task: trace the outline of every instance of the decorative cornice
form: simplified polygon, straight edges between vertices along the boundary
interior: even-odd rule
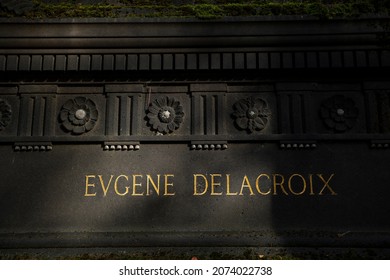
[[[132,20],[118,19],[79,19],[30,21],[26,20],[0,20],[0,72],[39,71],[83,72],[100,71],[194,71],[247,70],[365,68],[390,67],[390,53],[381,40],[389,33],[386,27],[387,17],[362,18],[353,20],[342,19],[322,21],[308,17],[257,17],[253,18],[241,18],[207,21],[183,19],[154,19]]]
[[[9,20],[0,22],[0,71],[2,75],[0,89],[1,98],[10,104],[14,113],[12,120],[0,135],[0,143],[34,143],[34,145],[16,145],[27,149],[41,146],[41,142],[103,143],[105,150],[136,150],[145,143],[184,142],[195,150],[223,149],[228,142],[276,142],[283,148],[310,148],[322,141],[388,141],[390,124],[387,118],[390,106],[389,84],[385,75],[390,66],[390,51],[379,42],[378,34],[387,34],[381,18],[318,21],[308,18],[286,18],[202,21],[190,20],[67,20],[34,22]],[[241,119],[242,112],[235,105],[243,101],[251,103],[257,111],[267,108],[254,123],[247,117]],[[352,100],[359,113],[350,115],[350,106],[335,108],[327,106],[327,100],[335,95],[341,95],[350,105]],[[348,85],[333,81],[327,83],[318,73],[332,74],[335,69],[349,77]],[[275,77],[267,82],[261,78],[263,73],[282,73],[273,70],[284,70],[281,79]],[[334,123],[344,118],[343,112],[348,114],[347,130]],[[359,69],[368,80],[360,80],[350,74]],[[85,106],[74,108],[69,100],[83,100]],[[35,77],[40,73],[46,78],[40,84]],[[72,73],[81,78],[76,82],[68,78]],[[300,80],[279,81],[290,78],[289,73]],[[317,76],[306,79],[313,69]],[[204,80],[194,77],[202,72]],[[256,77],[249,82],[244,75]],[[244,108],[245,114],[257,113]],[[161,99],[171,106],[162,106]],[[380,78],[374,77],[374,73],[380,72]],[[226,80],[228,73],[235,77]],[[165,79],[169,73],[174,79]],[[126,80],[116,78],[126,75]],[[340,114],[334,117],[334,109]],[[94,79],[88,79],[88,72]],[[308,139],[313,142],[304,143]]]
[[[328,50],[314,51],[310,50],[282,51],[249,51],[245,52],[237,50],[232,52],[226,51],[201,52],[137,53],[83,54],[33,54],[29,53],[19,54],[0,54],[0,72],[72,72],[119,71],[187,71],[256,70],[276,70],[281,69],[288,70],[297,69],[301,70],[310,69],[348,69],[385,68],[390,67],[390,51],[374,49],[358,50],[344,49],[346,50]]]
[[[0,20],[0,47],[9,49],[24,48],[34,49],[38,48],[47,49],[70,49],[109,48],[113,49],[178,48],[203,48],[222,47],[227,48],[246,47],[314,46],[347,45],[374,45],[378,43],[378,35],[386,32],[386,24],[388,17],[379,17],[352,19],[320,20],[309,17],[269,17],[237,18],[208,21],[201,20],[161,19],[150,19],[134,20],[114,19],[110,20],[92,19],[42,20],[38,21],[18,20]]]

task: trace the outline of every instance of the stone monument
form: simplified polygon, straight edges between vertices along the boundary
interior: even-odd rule
[[[378,41],[378,34],[383,34],[382,18],[319,21],[308,17],[264,17],[226,20],[164,19],[57,19],[38,21],[17,19],[0,21],[0,248],[174,246],[280,246],[303,247],[388,247],[390,242],[389,198],[390,92],[390,51]]]

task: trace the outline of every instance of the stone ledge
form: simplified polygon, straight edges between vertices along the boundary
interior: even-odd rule
[[[390,248],[321,248],[279,247],[258,247],[150,247],[86,248],[71,248],[33,249],[29,248],[21,249],[0,249],[0,260],[189,260],[193,259],[204,260],[229,260],[233,259],[242,260],[360,260],[386,260],[390,258]]]
[[[168,247],[173,246],[184,247],[190,244],[194,247],[223,247],[228,245],[234,247],[253,247],[262,244],[262,247],[271,247],[276,246],[280,247],[319,248],[390,248],[390,232],[360,231],[320,231],[286,230],[282,231],[270,230],[263,230],[265,231],[238,232],[223,231],[219,232],[197,231],[193,231],[184,232],[180,231],[158,232],[68,232],[53,232],[47,233],[43,232],[19,233],[0,233],[0,249],[43,248],[106,248],[155,246],[153,247]]]

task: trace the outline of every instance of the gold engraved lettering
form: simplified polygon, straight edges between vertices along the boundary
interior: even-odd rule
[[[86,175],[85,178],[86,182],[85,187],[85,195],[83,196],[96,196],[96,192],[94,193],[89,193],[89,187],[93,187],[94,189],[95,185],[94,183],[90,183],[89,180],[90,178],[93,179],[97,176],[93,175]]]
[[[306,190],[306,181],[304,177],[302,175],[298,174],[293,174],[289,177],[288,184],[288,188],[292,194],[297,195],[302,195]],[[293,190],[292,183],[292,179],[295,177],[299,177],[302,181],[303,182],[302,189],[300,192],[296,192]]]
[[[208,181],[206,177],[202,174],[193,174],[193,184],[194,190],[193,195],[194,195],[198,196],[203,195],[207,192],[208,188]],[[202,178],[204,183],[204,185],[202,185],[199,183],[198,182],[198,178]],[[199,188],[203,188],[201,187],[204,186],[204,188],[203,192],[200,192]]]
[[[164,175],[165,181],[164,179],[165,185],[164,183],[165,188],[164,192],[164,196],[171,196],[175,195],[175,192],[169,192],[168,188],[171,187],[173,187],[173,182],[169,182],[169,178],[174,178],[174,175],[172,174],[166,174]]]
[[[281,186],[280,187],[282,191],[285,195],[289,195],[288,194],[284,188],[283,183],[284,185],[284,176],[280,174],[272,174],[273,178],[273,186],[274,192],[273,190],[273,195],[277,195],[277,186]],[[277,179],[277,177],[282,179],[281,180],[280,182],[277,182],[276,177]]]
[[[211,180],[211,185],[210,183],[211,189],[211,193],[210,195],[214,196],[218,195],[222,195],[222,192],[216,192],[215,189],[216,187],[220,187],[221,186],[221,182],[215,182],[215,179],[213,178],[217,177],[221,178],[223,176],[220,174],[210,174]]]
[[[126,186],[125,188],[125,192],[121,193],[120,191],[119,193],[118,186],[118,180],[121,178],[125,178],[128,182],[128,176],[124,175],[119,175],[116,179],[114,185],[114,189],[116,194],[120,196],[126,196],[124,195],[128,194],[129,190],[129,186]]]
[[[248,188],[250,192],[250,195],[254,195],[254,193],[251,186],[248,178],[246,174],[243,178],[243,179],[239,195],[243,195],[243,190],[244,188]]]
[[[331,174],[329,178],[326,181],[323,177],[322,174],[316,174],[323,182],[324,183],[323,187],[319,193],[318,195],[323,195],[323,191],[327,188],[330,191],[331,195],[337,195],[337,193],[330,187],[329,183],[332,178],[333,178],[334,174]]]
[[[309,181],[310,191],[309,195],[315,195],[313,188],[313,174],[309,174]]]
[[[271,195],[290,195],[297,196],[306,195],[310,196],[321,195],[338,195],[331,186],[331,182],[335,175],[334,173],[327,175],[321,173],[303,174],[296,173],[290,174],[273,174],[259,173],[254,176],[243,175],[234,179],[242,178],[241,185],[231,185],[231,174],[212,173],[208,174],[193,174],[193,196],[202,196],[208,194],[211,196],[231,196],[258,195],[262,196]],[[97,175],[90,174],[85,176],[84,197],[95,197],[99,195],[106,197],[110,191],[112,195],[125,196],[145,196],[155,195],[172,196],[176,195],[174,187],[174,174],[159,174]]]
[[[137,178],[143,178],[143,175],[137,174],[136,175],[132,175],[133,179],[133,190],[132,195],[135,196],[143,196],[145,192],[139,193],[138,194],[136,188],[138,187],[142,187],[142,183],[138,183],[137,180]]]
[[[271,187],[269,188],[267,192],[263,192],[261,189],[260,185],[260,181],[261,177],[266,177],[269,181],[270,179],[269,175],[265,174],[261,174],[257,177],[256,182],[256,188],[259,194],[263,195],[267,195],[271,193]]]
[[[226,174],[226,188],[227,190],[226,195],[229,196],[234,196],[239,194],[236,192],[231,192],[230,189],[230,174]]]
[[[153,188],[157,194],[158,195],[159,195],[160,181],[160,174],[157,174],[157,186],[156,184],[153,180],[151,175],[147,174],[146,191],[146,195],[150,195],[151,193],[150,189],[150,185],[154,186],[153,187]]]
[[[115,175],[111,175],[110,178],[110,179],[106,187],[104,183],[103,177],[102,175],[98,175],[101,185],[103,191],[103,195],[104,197],[106,196],[109,189],[111,183],[114,176]]]

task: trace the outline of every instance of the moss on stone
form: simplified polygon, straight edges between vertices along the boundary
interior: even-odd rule
[[[26,15],[31,18],[65,18],[84,17],[88,18],[93,17],[99,18],[108,17],[116,17],[121,7],[110,5],[105,4],[93,5],[83,5],[72,3],[65,2],[63,3],[53,4],[39,3],[38,8]]]
[[[342,17],[346,18],[357,17],[363,14],[383,14],[388,15],[390,8],[390,0],[348,0],[344,1],[328,0],[319,1],[297,0],[284,1],[270,0],[190,0],[126,0],[110,1],[111,4],[104,3],[93,5],[81,4],[76,1],[65,1],[50,4],[41,0],[32,0],[36,8],[23,16],[30,18],[87,18],[146,17],[189,17],[203,19],[214,19],[229,16],[259,16],[270,15],[274,16],[285,15],[308,15],[317,17],[321,19],[329,19],[337,17]],[[3,10],[0,13],[0,17],[14,17],[16,15],[9,11]]]

